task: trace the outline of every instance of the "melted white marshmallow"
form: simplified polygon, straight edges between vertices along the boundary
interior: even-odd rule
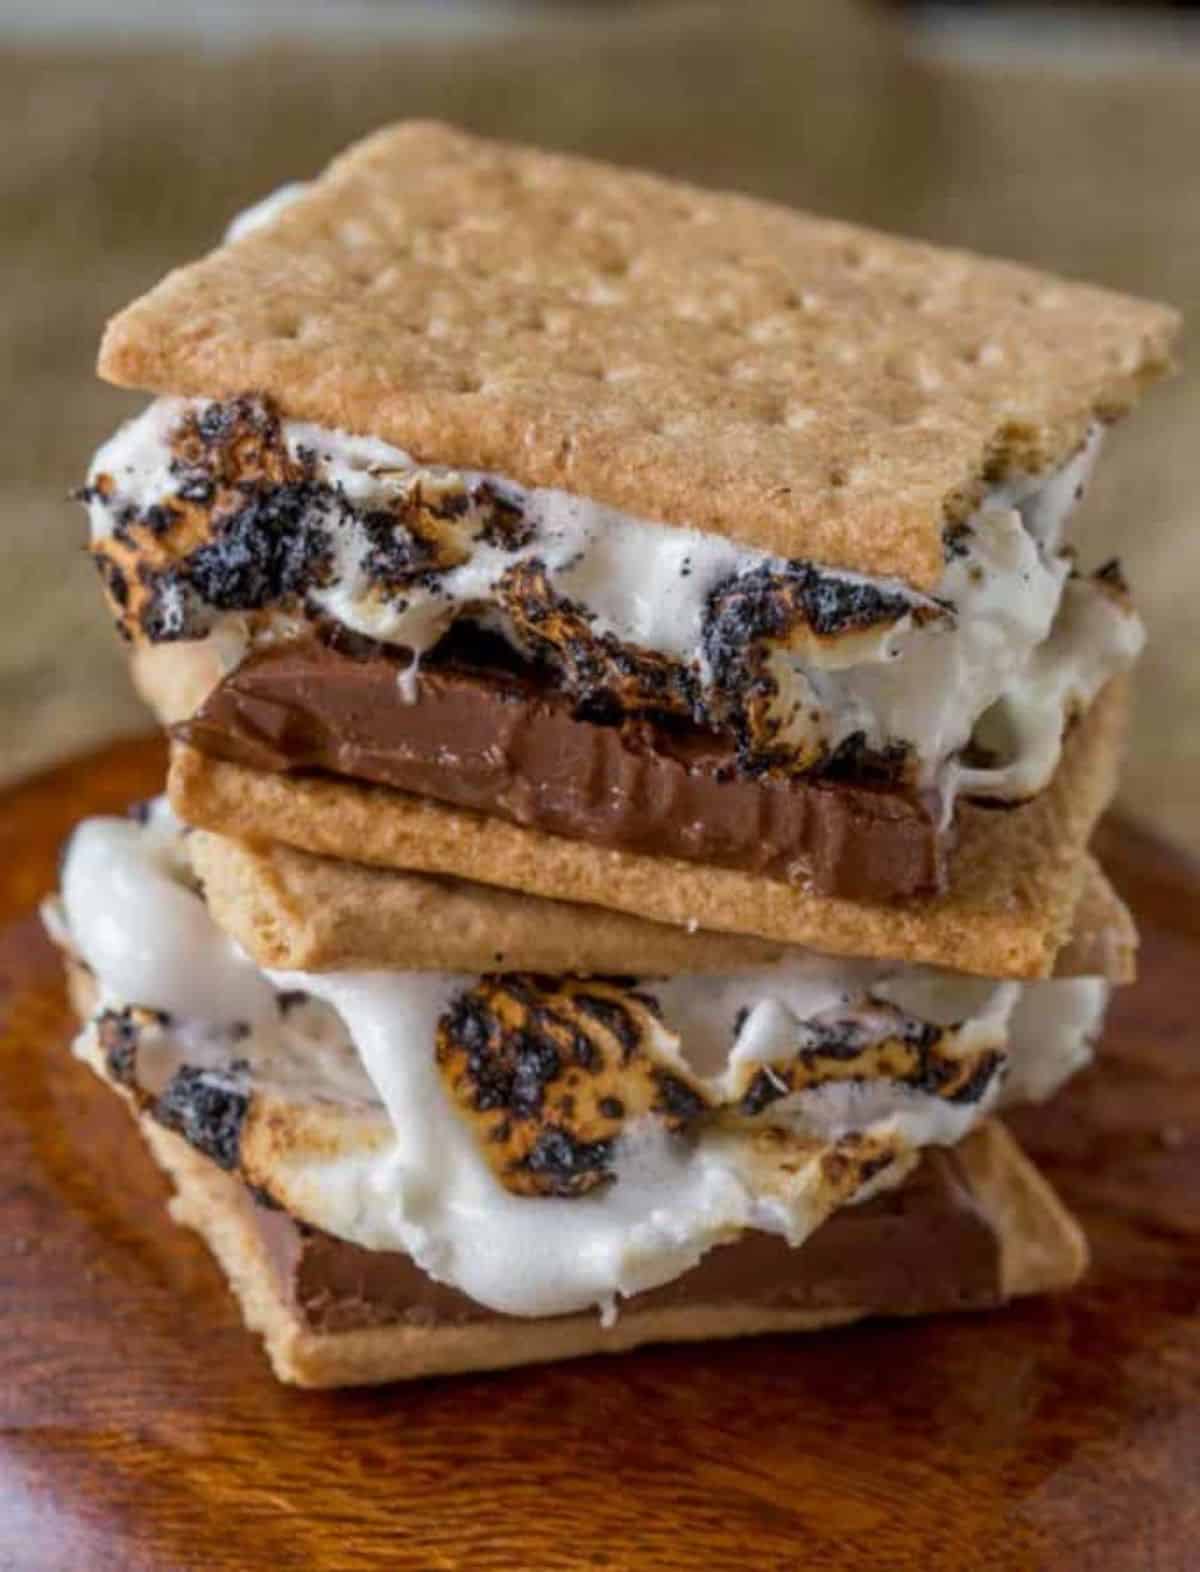
[[[186,884],[186,863],[179,826],[164,805],[158,805],[147,826],[123,819],[95,819],[82,822],[73,835],[62,873],[62,900],[75,950],[100,980],[106,997],[216,1023],[253,1022],[272,1018],[276,1014],[273,992],[253,962],[211,921],[203,902]]]
[[[857,732],[878,751],[898,743],[913,749],[923,785],[940,785],[950,795],[960,777],[952,762],[986,712],[1008,695],[1023,715],[1036,708],[1038,719],[1020,731],[1014,768],[970,772],[970,790],[977,795],[1027,794],[1045,784],[1057,763],[1069,696],[1094,692],[1132,660],[1142,635],[1135,615],[1101,596],[1085,638],[1056,622],[1071,562],[1059,551],[1065,523],[1095,459],[1101,436],[1097,426],[1078,455],[1047,477],[1018,477],[989,493],[950,559],[933,598],[900,583],[832,569],[829,576],[850,585],[866,583],[902,599],[911,609],[892,623],[772,655],[782,739],[806,756],[832,749]],[[494,603],[500,578],[515,564],[535,557],[545,565],[550,586],[585,609],[595,632],[686,664],[709,687],[713,682],[702,639],[708,601],[717,585],[760,569],[782,570],[784,561],[710,533],[655,523],[557,489],[524,487],[491,472],[422,468],[422,472],[485,484],[520,507],[533,532],[528,544],[515,548],[476,538],[466,561],[429,584],[406,586],[402,596],[382,596],[365,569],[372,542],[348,512],[338,510],[314,518],[330,540],[335,567],[330,582],[308,596],[326,615],[354,632],[423,654],[466,607],[520,643]],[[95,456],[90,477],[112,476],[116,491],[89,504],[94,539],[108,534],[121,507],[145,508],[174,494],[168,438],[188,412],[203,408],[203,401],[163,398],[118,432]],[[417,468],[408,454],[381,441],[289,421],[284,428],[289,451],[314,453],[324,478],[362,509],[385,509]],[[398,687],[398,703],[413,688]]]
[[[224,239],[230,243],[239,240],[245,236],[268,226],[284,211],[295,203],[308,190],[308,183],[297,181],[284,184],[236,216],[228,225]]]
[[[1034,982],[1026,985],[1010,1021],[1010,1059],[999,1107],[1047,1101],[1068,1079],[1091,1060],[1094,1044],[1100,1035],[1112,988],[1105,979],[1090,976]]]
[[[142,1004],[169,1014],[156,1040],[158,1082],[183,1065],[387,1116],[374,1138],[334,1157],[280,1158],[279,1199],[304,1220],[367,1248],[407,1251],[426,1272],[495,1310],[517,1315],[549,1315],[598,1306],[610,1313],[616,1299],[669,1281],[694,1265],[707,1249],[749,1226],[774,1231],[798,1245],[826,1216],[818,1146],[790,1179],[786,1195],[761,1177],[748,1144],[715,1129],[688,1143],[674,1139],[650,1120],[635,1123],[617,1147],[615,1184],[577,1199],[517,1197],[499,1183],[443,1089],[433,1052],[437,1022],[453,996],[477,978],[429,973],[260,974],[217,928],[188,879],[183,834],[161,807],[146,825],[105,818],[80,825],[68,850],[52,931],[94,970],[103,1008]],[[781,965],[723,977],[682,977],[646,982],[661,1004],[665,1052],[680,1054],[718,1097],[739,1066],[788,1052],[807,1018],[860,1006],[867,990],[935,1022],[969,1020],[962,1051],[990,1044],[1011,1054],[1006,1095],[1043,1095],[1078,1065],[1098,1027],[1107,987],[1093,979],[1022,986],[914,968],[800,954]],[[995,1104],[999,1078],[980,1102],[958,1105],[884,1082],[827,1086],[772,1105],[772,1120],[829,1141],[851,1130],[894,1137],[910,1148],[956,1141]],[[278,1008],[277,989],[299,989],[330,1006],[330,1014],[293,1017]],[[80,1037],[79,1052],[102,1071],[96,1031],[88,1027]],[[859,1192],[856,1201],[903,1176],[903,1160]]]
[[[975,740],[994,748],[1006,762],[985,769],[951,766],[959,790],[974,795],[1017,801],[1035,795],[1052,775],[1060,755],[1064,718],[1085,710],[1111,676],[1132,666],[1143,648],[1146,633],[1140,620],[1117,607],[1103,588],[1089,580],[1071,579],[1064,587],[1061,606],[1049,635],[978,726]]]
[[[447,1104],[432,1052],[436,1023],[451,998],[469,979],[411,974],[303,975],[275,976],[276,983],[307,987],[334,1007],[344,1021],[393,1121],[394,1145],[389,1161],[395,1190],[386,1237],[408,1249],[421,1267],[490,1307],[513,1314],[553,1314],[595,1305],[665,1282],[693,1266],[708,1247],[755,1220],[754,1198],[731,1163],[710,1156],[703,1141],[687,1150],[648,1122],[634,1132],[619,1160],[616,1182],[604,1191],[569,1200],[515,1196],[502,1187],[482,1157],[472,1131]],[[797,1218],[797,1232],[809,1231]]]

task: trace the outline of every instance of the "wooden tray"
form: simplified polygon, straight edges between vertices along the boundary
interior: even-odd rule
[[[1066,1299],[1023,1304],[1003,1313],[634,1355],[373,1392],[310,1395],[276,1386],[201,1243],[163,1217],[164,1183],[134,1136],[123,1108],[65,1051],[70,1028],[56,961],[31,909],[54,880],[56,850],[74,819],[153,793],[163,776],[161,748],[127,743],[0,797],[0,1489],[0,1567],[13,1572],[355,1568],[565,1569],[956,1568],[1197,1568],[1200,1553],[1200,875],[1154,843],[1115,825],[1101,837],[1104,860],[1144,924],[1143,982],[1118,997],[1101,1067],[1082,1076],[1055,1105],[1012,1121],[1026,1145],[1086,1224],[1096,1256],[1089,1283]]]

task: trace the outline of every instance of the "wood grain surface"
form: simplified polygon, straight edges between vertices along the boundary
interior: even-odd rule
[[[310,1394],[277,1387],[200,1242],[164,1219],[164,1187],[119,1106],[66,1051],[70,1027],[55,957],[31,909],[53,882],[57,847],[74,818],[150,794],[161,780],[162,750],[149,742],[122,745],[0,797],[0,1561],[6,1572],[295,1569],[768,1569],[1195,1568],[1200,1532],[1200,874],[1156,844],[1109,826],[1101,851],[1144,926],[1143,981],[1118,999],[1102,1060],[1051,1107],[1013,1121],[1025,1143],[1085,1222],[1096,1254],[1090,1281],[1069,1297],[994,1313],[701,1349],[684,1348],[373,1392]]]

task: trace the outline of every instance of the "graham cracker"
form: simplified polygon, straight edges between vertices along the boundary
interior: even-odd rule
[[[1137,976],[1138,933],[1131,912],[1104,875],[1098,863],[1089,855],[1083,888],[1073,914],[1071,936],[1055,958],[1054,973],[1056,977],[1085,976],[1103,977],[1113,984],[1124,985],[1134,982]]]
[[[309,971],[389,969],[479,972],[524,971],[602,975],[716,973],[771,964],[785,957],[786,945],[744,936],[688,930],[644,920],[621,911],[538,898],[457,878],[408,873],[319,856],[277,843],[239,841],[199,830],[188,839],[189,853],[213,918],[262,966],[282,970]]]
[[[971,507],[987,478],[1064,461],[1092,421],[1115,419],[1168,364],[1178,318],[1172,310],[1039,272],[586,160],[480,139],[444,125],[415,122],[383,129],[345,153],[306,194],[267,225],[170,276],[108,325],[99,371],[118,385],[214,398],[252,390],[272,396],[286,415],[385,439],[424,461],[494,470],[526,485],[561,487],[647,518],[719,532],[764,551],[898,577],[930,590],[943,570],[943,526]]]
[[[1119,678],[1108,686],[1066,739],[1061,763],[1050,785],[1031,802],[1009,810],[962,806],[948,894],[926,902],[877,906],[826,896],[756,875],[586,845],[374,786],[335,779],[264,774],[174,744],[167,789],[175,812],[192,825],[251,842],[278,842],[318,854],[378,866],[449,875],[558,900],[604,907],[678,927],[751,935],[831,953],[924,962],[991,977],[1046,977],[1070,932],[1072,915],[1083,887],[1086,842],[1114,790],[1127,704],[1127,681]]]
[[[276,843],[249,843],[198,830],[188,839],[189,854],[212,916],[262,967],[293,971],[396,969],[483,972],[510,970],[555,974],[671,976],[682,974],[720,974],[776,964],[788,957],[790,946],[743,935],[688,931],[608,909],[549,900],[459,880],[377,868],[315,855]],[[1132,981],[1136,935],[1128,912],[1089,856],[1070,940],[1054,959],[1056,976],[1101,975],[1115,982]]]
[[[191,1149],[182,1139],[143,1118],[139,1123],[148,1147],[177,1189],[169,1208],[173,1220],[200,1233],[226,1274],[248,1328],[260,1335],[275,1374],[281,1382],[314,1388],[372,1384],[437,1375],[506,1368],[601,1353],[619,1353],[650,1343],[707,1341],[775,1332],[810,1332],[896,1311],[882,1304],[794,1310],[757,1304],[703,1304],[623,1310],[607,1329],[594,1314],[523,1320],[509,1317],[460,1325],[391,1324],[343,1332],[315,1332],[303,1326],[277,1289],[244,1186]],[[1087,1246],[1079,1227],[1001,1125],[989,1121],[956,1148],[955,1158],[971,1197],[999,1236],[1002,1298],[1064,1290],[1076,1284],[1087,1267]]]

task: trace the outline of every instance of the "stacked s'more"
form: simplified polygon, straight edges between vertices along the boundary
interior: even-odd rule
[[[1144,637],[1117,565],[1088,564],[1065,535],[1109,426],[1168,363],[1173,313],[1095,288],[628,171],[410,123],[386,130],[238,221],[223,247],[168,278],[109,325],[99,369],[154,400],[98,452],[85,488],[95,558],[139,683],[173,739],[167,795],[133,815],[78,827],[49,913],[84,1024],[76,1049],[128,1102],[177,1192],[171,1211],[205,1235],[282,1379],[313,1385],[366,1382],[631,1347],[979,1306],[1072,1284],[1086,1264],[1079,1229],[995,1117],[1011,1104],[1048,1097],[1090,1056],[1112,986],[1132,977],[1135,933],[1086,846],[1113,787],[1129,669]]]

